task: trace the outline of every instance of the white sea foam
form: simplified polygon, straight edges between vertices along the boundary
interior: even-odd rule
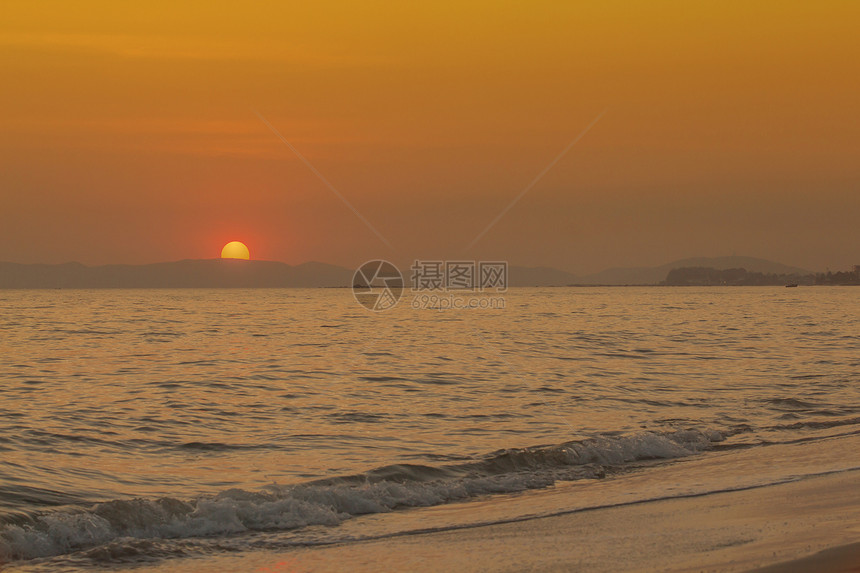
[[[438,467],[410,466],[389,466],[365,474],[288,487],[272,486],[259,492],[230,489],[213,496],[184,501],[171,498],[116,500],[100,503],[88,508],[73,508],[36,514],[0,528],[0,556],[6,559],[26,559],[58,555],[108,544],[120,539],[174,539],[270,530],[288,530],[311,525],[335,525],[355,515],[386,512],[400,508],[430,506],[492,493],[509,492],[545,487],[558,480],[601,476],[607,467],[616,467],[639,460],[679,458],[704,450],[723,437],[716,431],[688,430],[671,433],[646,433],[623,437],[602,437],[547,447],[502,450],[468,463]]]

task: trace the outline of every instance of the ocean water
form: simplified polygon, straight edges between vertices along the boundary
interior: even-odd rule
[[[860,290],[834,287],[762,288],[569,288],[509,290],[505,309],[413,310],[408,303],[378,314],[364,310],[345,289],[0,291],[0,562],[15,570],[94,570],[105,566],[166,565],[185,558],[359,541],[366,536],[398,535],[424,522],[421,508],[452,508],[427,517],[436,529],[558,511],[531,499],[529,494],[576,483],[577,503],[590,506],[790,479],[822,472],[860,467],[858,451],[840,447],[840,438],[860,434]],[[666,477],[694,460],[713,462],[684,484],[666,485]],[[743,472],[720,472],[720,458],[734,451],[750,458]],[[819,455],[777,464],[791,444],[804,444]]]

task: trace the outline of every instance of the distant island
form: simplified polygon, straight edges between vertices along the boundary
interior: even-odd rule
[[[830,271],[823,273],[819,273],[815,275],[814,281],[816,285],[860,285],[860,265],[854,265],[853,271],[842,271],[834,273]]]
[[[783,286],[809,285],[860,285],[860,265],[855,265],[853,271],[832,273],[832,272],[813,274],[779,274],[773,273],[751,272],[743,268],[734,268],[721,270],[707,267],[685,267],[672,269],[661,284],[668,286]]]
[[[521,267],[511,266],[510,271],[510,285],[515,286],[655,286],[664,284],[668,275],[673,269],[694,267],[710,268],[721,270],[743,268],[753,273],[759,273],[792,276],[803,276],[812,275],[812,271],[759,258],[740,256],[728,256],[726,257],[696,257],[682,259],[654,267],[614,267],[593,274],[577,275],[549,267]]]
[[[295,265],[274,261],[219,259],[201,259],[138,265],[115,265],[87,266],[79,263],[49,264],[27,264],[0,262],[0,289],[115,288],[319,288],[350,287],[355,270],[319,262],[311,262]],[[860,264],[851,271],[816,273],[766,260],[747,257],[720,257],[684,259],[656,267],[613,268],[591,275],[577,276],[571,273],[549,267],[509,267],[509,287],[574,286],[699,286],[722,285],[732,286],[800,284],[805,285],[860,285]],[[408,267],[401,267],[406,282],[410,279]]]
[[[707,267],[685,267],[673,269],[669,272],[665,280],[661,284],[668,286],[766,286],[808,285],[814,284],[814,275],[782,274],[755,272],[750,272],[743,268],[734,268],[721,270]]]
[[[727,256],[723,257],[694,257],[677,260],[661,265],[653,267],[625,267],[611,268],[595,274],[578,277],[574,284],[589,285],[658,285],[664,282],[673,269],[686,268],[710,268],[718,270],[737,269],[741,268],[753,273],[758,273],[782,275],[807,275],[813,273],[808,270],[783,264],[765,259],[743,256]]]

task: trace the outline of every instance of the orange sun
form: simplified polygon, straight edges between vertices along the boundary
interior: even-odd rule
[[[250,260],[250,255],[249,250],[246,245],[238,241],[233,241],[226,244],[221,251],[221,259],[239,259]]]

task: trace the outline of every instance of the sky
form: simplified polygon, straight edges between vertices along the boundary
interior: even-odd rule
[[[860,23],[860,2],[463,1],[407,2],[69,2],[0,0],[0,260],[24,263],[143,263],[218,256],[225,242],[245,241],[253,258],[298,263],[314,260],[351,267],[381,257],[403,265],[414,259],[506,260],[515,265],[552,267],[583,274],[617,266],[651,266],[690,256],[752,255],[813,270],[844,269],[860,262]],[[267,121],[313,166],[313,170],[266,125]]]

